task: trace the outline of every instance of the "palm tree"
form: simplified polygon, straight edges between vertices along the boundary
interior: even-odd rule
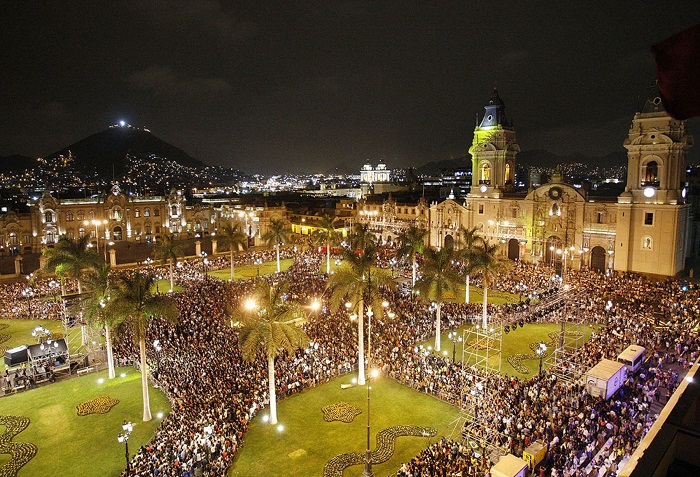
[[[107,307],[111,299],[112,291],[112,285],[109,278],[110,270],[110,264],[105,265],[92,271],[85,276],[86,286],[88,292],[78,305],[87,322],[98,326],[104,328],[107,352],[108,370],[108,377],[111,379],[115,377],[115,371],[112,347],[111,328],[116,324],[113,320],[113,316],[109,311]]]
[[[228,248],[230,252],[231,270],[231,281],[235,280],[234,259],[234,251],[245,250],[248,248],[248,239],[238,223],[234,224],[227,222],[223,226],[218,233],[218,237],[222,247],[224,250]]]
[[[476,246],[482,242],[482,238],[478,235],[479,229],[478,227],[467,228],[461,225],[459,232],[460,236],[458,256],[464,262],[465,284],[465,304],[469,304],[470,300],[470,276],[473,272],[476,251],[475,250]]]
[[[421,278],[417,282],[415,288],[419,291],[421,298],[425,301],[429,301],[434,300],[436,304],[436,327],[435,350],[440,352],[441,348],[441,307],[444,299],[447,292],[456,292],[457,284],[462,280],[453,263],[456,255],[452,246],[446,246],[438,250],[431,247],[425,249]]]
[[[425,239],[428,234],[428,231],[412,224],[410,227],[401,233],[398,237],[399,247],[396,252],[397,258],[401,259],[405,257],[410,259],[412,264],[412,287],[415,287],[416,283],[416,255],[422,253],[425,246]]]
[[[179,257],[184,256],[184,251],[180,244],[176,243],[174,235],[165,233],[160,242],[155,245],[153,252],[155,260],[160,260],[164,265],[167,261],[169,265],[170,283],[170,292],[174,292],[174,265],[177,261]]]
[[[76,280],[78,285],[78,293],[82,294],[82,286],[81,279],[85,269],[98,267],[104,262],[97,252],[87,245],[90,243],[90,235],[85,235],[75,239],[71,239],[64,235],[60,237],[54,248],[44,248],[43,253],[45,260],[43,271],[50,273],[58,273],[62,276],[67,276]]]
[[[273,246],[276,248],[277,256],[277,272],[281,272],[280,259],[280,246],[288,242],[288,236],[289,232],[283,219],[271,219],[269,228],[262,238],[268,246]]]
[[[348,307],[348,311],[356,311],[358,320],[358,383],[364,386],[365,380],[364,325],[365,305],[367,305],[367,315],[373,314],[373,310],[382,310],[382,298],[379,290],[383,288],[393,289],[395,285],[389,272],[380,269],[372,268],[375,261],[376,248],[373,242],[367,241],[365,247],[358,253],[353,249],[344,249],[343,254],[343,265],[328,279],[327,288],[331,289],[330,305],[336,311],[344,304]],[[371,345],[370,329],[368,333],[368,338]]]
[[[251,301],[247,302],[243,307],[232,312],[232,317],[242,323],[238,342],[243,358],[249,362],[253,362],[259,352],[263,351],[267,357],[269,393],[270,397],[270,421],[273,425],[277,423],[275,374],[274,363],[275,359],[284,349],[291,355],[299,348],[307,346],[309,339],[304,330],[293,323],[305,316],[300,304],[292,301],[285,301],[285,297],[288,287],[288,282],[282,281],[277,284],[273,285],[262,279],[255,282],[255,293]]]
[[[148,370],[146,360],[146,334],[150,321],[155,318],[162,318],[175,323],[179,317],[179,311],[174,302],[167,295],[157,294],[153,292],[155,277],[141,273],[138,269],[132,274],[118,275],[114,285],[114,294],[108,306],[114,320],[122,321],[131,327],[135,341],[139,346],[142,381],[143,407],[143,421],[151,420],[150,404],[148,386]]]
[[[358,383],[363,386],[365,382],[364,361],[364,305],[365,293],[368,283],[366,278],[370,272],[373,259],[373,245],[369,245],[359,254],[349,248],[343,251],[343,263],[328,280],[327,286],[331,291],[330,303],[332,309],[337,310],[344,304],[349,305],[348,310],[356,310],[358,319]]]
[[[315,239],[326,243],[326,248],[327,262],[326,273],[330,276],[330,252],[331,246],[338,242],[339,235],[335,228],[335,224],[336,220],[325,214],[319,221],[319,228],[314,231],[313,235]]]
[[[376,243],[376,238],[375,234],[371,232],[369,228],[369,224],[363,223],[355,223],[351,234],[349,238],[350,245],[352,249],[363,251],[369,243]]]
[[[498,272],[505,269],[509,264],[500,257],[496,255],[499,247],[499,243],[490,244],[488,241],[484,240],[475,247],[474,265],[473,270],[482,274],[483,298],[482,327],[486,328],[488,324],[487,306],[488,302],[488,288],[490,284],[494,282]]]

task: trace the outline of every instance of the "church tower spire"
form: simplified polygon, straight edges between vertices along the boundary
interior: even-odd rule
[[[515,159],[520,150],[515,138],[515,131],[506,117],[504,101],[499,96],[498,89],[494,86],[492,97],[484,107],[484,113],[474,131],[473,141],[469,151],[472,157],[472,185],[470,195],[500,197],[502,191],[513,190],[515,173]]]
[[[626,190],[619,198],[619,202],[630,203],[678,204],[685,202],[681,192],[685,181],[685,159],[688,149],[693,145],[693,137],[687,134],[685,121],[673,119],[665,111],[655,85],[650,90],[641,110],[635,114],[624,146],[628,152],[628,165]]]

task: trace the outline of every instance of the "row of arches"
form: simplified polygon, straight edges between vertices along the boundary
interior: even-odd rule
[[[551,236],[546,243],[544,259],[546,263],[556,264],[561,262],[562,256],[556,252],[562,249],[562,240],[556,236]],[[601,272],[606,270],[607,252],[602,246],[594,246],[590,252],[590,261],[588,265],[590,269]],[[520,242],[517,238],[512,238],[507,241],[506,248],[506,256],[511,260],[516,261],[521,259],[522,247]],[[454,238],[450,233],[444,236],[443,245],[447,247],[454,245]]]

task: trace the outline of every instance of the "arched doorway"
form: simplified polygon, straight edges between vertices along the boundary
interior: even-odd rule
[[[595,246],[591,251],[591,259],[590,268],[599,272],[606,271],[606,252],[604,248],[600,246]]]
[[[514,261],[519,260],[520,256],[520,245],[518,239],[513,238],[508,241],[508,258]]]
[[[451,235],[449,234],[445,236],[444,241],[444,246],[447,247],[453,247],[454,245],[454,237]]]
[[[123,234],[122,229],[120,226],[116,226],[113,230],[113,238],[115,241],[119,241],[123,240]]]

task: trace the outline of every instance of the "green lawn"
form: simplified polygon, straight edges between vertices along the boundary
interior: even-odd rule
[[[170,291],[170,281],[169,276],[170,275],[166,274],[166,278],[162,279],[156,281],[155,286],[154,292],[158,292],[163,293]],[[176,283],[174,287],[174,291],[177,292],[183,291],[182,287]]]
[[[551,341],[548,333],[560,330],[560,325],[552,323],[544,324],[526,324],[507,334],[503,334],[502,345],[501,374],[504,375],[528,378],[538,373],[539,367],[539,359],[523,360],[523,364],[529,368],[531,372],[527,374],[518,373],[506,359],[511,356],[517,354],[531,355],[530,343],[537,343],[543,341],[547,343]],[[454,345],[455,351],[456,361],[462,361],[464,342],[454,343],[448,339],[448,335],[451,330],[446,330],[441,335],[442,349],[440,354],[451,358]],[[581,342],[587,341],[597,328],[584,327],[584,338]],[[429,349],[434,353],[434,338],[423,343],[424,348]],[[457,329],[458,335],[468,337],[469,334],[463,335],[463,331],[471,327],[471,324]],[[550,346],[544,360],[543,369],[547,369],[546,362],[554,347]],[[491,366],[497,366],[497,359],[495,356],[491,362]]]
[[[241,265],[235,266],[235,279],[246,279],[258,276],[268,275],[276,273],[277,269],[277,263],[275,259],[273,261],[261,263],[259,267],[256,265]],[[225,281],[230,280],[230,268],[227,268],[219,270],[214,270],[207,273],[209,275]],[[294,258],[280,259],[280,267],[282,271],[286,271],[294,263]]]
[[[254,418],[237,459],[228,476],[249,476],[276,475],[294,477],[321,476],[326,462],[338,454],[350,452],[364,452],[366,444],[367,388],[363,385],[341,390],[341,384],[351,382],[352,374],[278,402],[278,417],[282,430],[263,422],[264,411]],[[396,472],[402,462],[409,460],[431,443],[451,434],[459,414],[459,409],[428,396],[400,385],[385,376],[372,380],[371,410],[372,426],[371,447],[375,448],[375,436],[378,431],[396,425],[412,425],[437,428],[438,434],[434,437],[398,437],[394,457],[385,463],[372,466],[376,476],[385,476]],[[351,403],[363,412],[350,423],[324,421],[321,408],[339,402]],[[354,466],[347,469],[343,475],[347,477],[356,477],[362,474],[362,466]]]
[[[95,477],[118,476],[125,467],[124,445],[117,441],[122,422],[127,419],[135,425],[129,441],[129,450],[132,455],[143,445],[150,441],[161,420],[157,415],[162,412],[165,417],[170,411],[170,404],[161,392],[151,388],[151,407],[154,419],[147,423],[142,423],[142,407],[140,374],[132,368],[117,368],[117,378],[108,381],[106,371],[64,380],[10,396],[0,398],[0,415],[13,415],[30,417],[30,426],[14,438],[14,442],[29,442],[38,445],[38,451],[35,457],[19,471],[18,477],[44,476],[60,474],[75,477]],[[104,396],[121,401],[105,414],[77,415],[77,405],[100,396]],[[0,453],[0,466],[9,461],[9,455]],[[101,378],[105,381],[100,384],[97,380]]]

